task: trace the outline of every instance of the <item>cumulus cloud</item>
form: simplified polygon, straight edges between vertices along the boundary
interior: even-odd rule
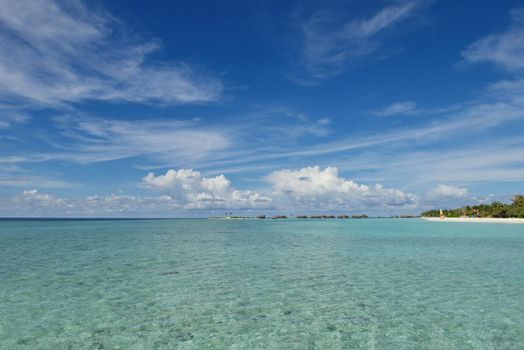
[[[327,167],[323,170],[318,166],[292,170],[286,169],[272,172],[265,179],[272,187],[272,192],[275,201],[286,207],[308,209],[325,209],[329,210],[338,209],[343,210],[360,209],[374,207],[409,207],[416,204],[416,196],[396,189],[389,189],[377,184],[373,186],[369,186],[357,183],[339,176],[337,167]]]
[[[271,199],[252,191],[243,191],[233,188],[230,181],[223,175],[207,178],[202,176],[200,172],[189,169],[182,169],[176,170],[170,169],[163,175],[156,175],[152,172],[146,175],[143,179],[144,186],[167,195],[174,201],[186,209],[206,209],[221,208],[236,209],[265,208],[269,207],[271,203]]]
[[[250,211],[342,211],[381,212],[386,213],[407,211],[411,212],[438,207],[452,208],[470,204],[484,203],[491,198],[471,195],[467,188],[443,184],[417,196],[394,188],[387,188],[379,184],[369,185],[361,184],[340,176],[336,167],[325,167],[314,166],[297,169],[283,169],[269,173],[264,179],[269,186],[256,191],[235,189],[228,178],[223,175],[205,177],[198,171],[190,169],[171,169],[162,174],[149,173],[142,178],[141,187],[157,193],[153,196],[129,195],[121,192],[105,196],[93,195],[82,198],[63,198],[34,189],[25,190],[13,197],[0,197],[0,215],[86,216],[183,216],[189,213],[201,213],[195,215],[204,215],[221,210]]]
[[[6,197],[0,198],[0,213],[3,215],[40,216],[61,217],[109,217],[130,216],[134,217],[159,215],[163,216],[170,215],[181,208],[179,204],[174,201],[168,196],[146,197],[118,194],[113,194],[106,196],[99,196],[95,195],[82,198],[61,198],[49,193],[43,193],[36,189],[26,190],[12,197]]]
[[[487,36],[471,44],[462,54],[464,60],[471,63],[484,62],[490,62],[495,64],[510,72],[517,72],[524,73],[524,6],[513,10],[510,12],[512,23],[509,29],[505,32],[493,34]]]
[[[17,100],[21,102],[47,106],[54,106],[93,99],[97,100],[155,102],[171,104],[216,101],[222,93],[222,84],[220,80],[196,67],[182,63],[156,62],[150,59],[152,54],[160,48],[160,42],[156,40],[143,41],[135,39],[122,22],[101,10],[93,11],[80,1],[38,0],[0,0],[0,52],[0,99],[7,101]]]
[[[478,199],[470,194],[467,188],[441,184],[422,195],[420,201],[421,207],[426,208],[444,207],[448,208],[461,206],[478,202]]]
[[[60,200],[49,194],[45,194],[39,193],[37,189],[33,189],[31,190],[24,190],[22,193],[22,199],[26,199],[31,200],[38,202],[60,202]]]
[[[321,168],[317,166],[293,170],[285,169],[273,172],[264,178],[270,186],[261,192],[235,189],[224,175],[205,177],[200,172],[189,169],[169,170],[162,174],[148,173],[142,180],[142,187],[158,192],[158,196],[147,197],[135,195],[113,194],[106,196],[93,195],[82,198],[61,198],[49,193],[42,193],[36,189],[26,190],[13,197],[0,199],[0,213],[15,213],[19,215],[80,216],[135,216],[174,215],[195,210],[206,212],[217,210],[287,210],[291,209],[310,210],[338,210],[395,209],[414,209],[418,199],[413,195],[396,189],[385,188],[379,184],[371,186],[359,184],[339,176],[337,168],[333,167]]]
[[[443,197],[450,198],[448,197],[457,198],[462,198],[467,196],[468,194],[468,190],[467,188],[463,188],[447,185],[440,185],[430,191],[430,195],[434,197]]]
[[[35,189],[28,190],[25,190],[16,196],[9,198],[0,198],[0,212],[8,212],[15,213],[15,215],[29,215],[33,216],[44,215],[54,215],[67,208],[67,203],[65,200],[48,193],[42,193]]]

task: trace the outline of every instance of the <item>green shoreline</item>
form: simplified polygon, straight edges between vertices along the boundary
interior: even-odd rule
[[[435,209],[427,211],[421,213],[421,216],[426,217],[439,217],[443,215],[450,218],[462,218],[466,217],[473,218],[524,218],[524,195],[514,195],[511,204],[506,204],[496,201],[489,204],[485,204],[470,206],[465,206],[460,208],[439,210]]]

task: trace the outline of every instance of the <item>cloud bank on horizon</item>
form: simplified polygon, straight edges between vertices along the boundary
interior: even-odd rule
[[[167,0],[147,9],[121,1],[103,6],[81,1],[42,0],[30,1],[0,0],[0,216],[194,216],[223,211],[354,211],[385,214],[419,213],[422,209],[506,200],[524,187],[524,8],[517,3],[477,5],[474,17],[468,12],[468,34],[455,30],[463,25],[467,2],[452,11],[438,1],[413,0],[302,4],[217,4],[212,22],[199,2],[180,8]],[[493,33],[485,28],[500,28]]]
[[[22,191],[19,195],[0,202],[0,210],[12,209],[42,215],[58,213],[62,216],[85,216],[96,215],[109,216],[146,215],[157,214],[161,216],[176,212],[205,210],[211,212],[226,210],[245,211],[278,211],[307,213],[331,211],[335,212],[398,209],[409,211],[419,207],[429,207],[437,203],[456,200],[482,202],[484,200],[468,196],[468,189],[445,185],[440,185],[422,196],[418,196],[395,189],[385,188],[379,184],[368,186],[340,177],[336,167],[328,167],[324,169],[316,166],[293,170],[285,169],[272,172],[266,176],[265,181],[269,186],[258,191],[242,190],[235,189],[224,175],[205,177],[200,172],[190,169],[169,170],[164,174],[155,175],[152,171],[142,179],[141,186],[156,192],[157,196],[132,196],[120,194],[113,194],[104,197],[90,196],[79,199],[62,198],[46,193],[42,193],[35,189]]]

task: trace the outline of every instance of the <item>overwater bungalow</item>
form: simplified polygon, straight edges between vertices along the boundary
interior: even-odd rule
[[[368,216],[364,214],[360,214],[362,215],[352,215],[351,218],[354,219],[361,219],[368,218]]]

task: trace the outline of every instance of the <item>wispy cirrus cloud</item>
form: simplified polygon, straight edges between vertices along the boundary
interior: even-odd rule
[[[524,119],[524,101],[515,95],[505,95],[504,97],[482,102],[476,101],[458,106],[431,111],[432,118],[419,118],[410,127],[388,128],[380,132],[341,135],[306,146],[290,147],[289,143],[276,140],[271,148],[264,149],[250,148],[252,152],[228,157],[219,156],[212,161],[202,162],[196,165],[207,173],[257,173],[263,170],[272,170],[288,166],[291,160],[295,166],[305,166],[314,162],[323,165],[335,164],[347,171],[358,174],[359,179],[367,178],[384,179],[389,182],[404,183],[408,182],[413,186],[426,185],[444,181],[458,182],[499,181],[524,181],[522,164],[524,153],[524,145],[519,141],[518,130]],[[500,137],[492,132],[496,129],[506,129],[511,128]],[[464,140],[465,144],[457,147],[456,140]]]
[[[341,170],[348,171],[358,174],[357,179],[365,178],[395,184],[405,184],[408,178],[410,188],[424,188],[433,187],[437,184],[459,184],[461,188],[468,184],[478,185],[483,183],[524,182],[524,144],[518,136],[511,139],[499,140],[495,143],[480,139],[479,141],[458,148],[446,146],[443,142],[439,148],[421,150],[405,149],[392,152],[367,152],[365,160],[355,156],[349,157],[338,163]]]
[[[42,177],[30,175],[30,174],[25,176],[18,171],[15,172],[11,171],[12,176],[5,176],[7,175],[0,176],[0,186],[17,187],[21,187],[25,188],[29,187],[48,188],[66,188],[75,187],[79,185],[62,180],[58,180]]]
[[[159,40],[137,40],[122,22],[102,10],[92,10],[80,1],[75,0],[67,2],[56,0],[0,0],[0,27],[0,101],[14,101],[42,106],[55,106],[89,100],[147,102],[171,104],[208,102],[218,100],[223,92],[221,80],[197,67],[179,62],[159,62],[151,59],[152,54],[160,48]]]
[[[524,6],[510,11],[511,21],[511,25],[507,31],[489,35],[471,44],[462,54],[464,61],[470,63],[490,62],[510,72],[520,74],[524,73]]]
[[[85,164],[141,157],[136,167],[143,169],[152,169],[178,167],[197,167],[212,162],[220,162],[226,159],[239,159],[249,155],[260,155],[285,141],[288,146],[298,147],[303,140],[322,139],[331,134],[330,119],[325,117],[315,120],[290,118],[287,114],[288,109],[279,108],[256,113],[238,115],[221,122],[205,121],[199,118],[185,119],[108,119],[75,113],[52,117],[48,125],[50,130],[41,132],[37,137],[31,136],[30,141],[44,143],[41,151],[36,151],[29,154],[20,151],[13,147],[0,152],[0,164],[30,163],[62,160]]]
[[[462,52],[463,61],[459,63],[462,65],[467,64],[490,63],[502,69],[510,75],[510,78],[502,80],[490,85],[487,90],[488,95],[496,98],[500,100],[510,100],[522,102],[524,94],[524,6],[510,11],[511,24],[506,31],[492,34],[476,41],[470,45],[467,49]]]
[[[299,59],[303,72],[291,76],[292,79],[305,85],[317,83],[343,73],[357,66],[380,58],[389,55],[383,51],[383,40],[397,27],[411,19],[423,6],[427,1],[399,1],[385,7],[371,16],[347,19],[341,19],[341,15],[333,10],[322,8],[305,14],[299,11],[294,16],[301,38],[301,44],[299,48]]]
[[[416,103],[412,101],[406,101],[404,102],[397,102],[385,107],[382,109],[370,112],[373,115],[382,117],[386,117],[398,115],[414,115],[419,113],[421,111],[417,107]]]
[[[158,161],[167,163],[172,166],[207,160],[211,156],[228,149],[232,146],[230,130],[216,126],[206,126],[198,119],[181,120],[167,119],[149,119],[137,120],[105,119],[96,117],[77,115],[63,115],[52,119],[50,133],[42,133],[31,141],[37,143],[43,150],[29,153],[22,151],[12,150],[0,151],[0,164],[22,164],[39,163],[51,161],[64,161],[80,164],[88,164],[142,157],[150,161]]]
[[[355,137],[345,136],[331,142],[327,142],[284,152],[262,155],[258,159],[270,159],[321,155],[384,146],[390,147],[394,143],[416,142],[420,141],[426,143],[433,141],[444,140],[449,137],[459,134],[479,132],[516,120],[524,119],[524,101],[511,99],[510,101],[473,104],[451,114],[415,127],[404,128],[363,136]]]
[[[1,110],[0,108],[0,130],[2,129],[6,129],[10,128],[13,124],[23,124],[27,122],[30,118],[30,117],[24,114],[14,112],[6,110]]]
[[[371,163],[376,159],[384,168],[392,158],[396,161],[391,163],[389,181],[394,176],[399,180],[404,176],[396,172],[399,168],[394,164],[403,164],[414,147],[425,147],[429,145],[439,151],[418,158],[419,166],[406,165],[406,169],[412,169],[411,180],[416,181],[424,174],[429,181],[435,181],[437,174],[447,180],[470,178],[475,179],[492,179],[496,171],[505,181],[518,180],[520,173],[517,169],[504,169],[503,163],[493,167],[471,166],[474,172],[469,172],[460,164],[471,164],[467,154],[456,165],[442,164],[443,168],[454,169],[446,173],[430,168],[442,158],[441,150],[445,150],[447,157],[458,157],[470,149],[466,147],[457,150],[449,149],[449,141],[467,137],[480,140],[494,128],[499,128],[511,123],[517,125],[524,119],[524,102],[517,95],[506,95],[491,101],[470,103],[435,115],[433,120],[417,120],[416,124],[408,127],[390,128],[380,132],[339,135],[325,139],[324,132],[325,125],[290,118],[291,125],[271,122],[273,117],[259,116],[259,120],[241,124],[232,122],[227,126],[206,123],[197,119],[183,120],[161,119],[139,120],[107,120],[93,117],[65,116],[54,119],[60,138],[53,137],[51,147],[42,152],[5,154],[0,159],[2,164],[18,164],[56,160],[63,160],[84,164],[128,158],[140,158],[134,160],[144,169],[183,167],[198,168],[206,174],[253,173],[286,167],[292,159],[295,166],[305,166],[314,162],[324,165],[328,162],[342,166],[348,157],[360,157],[364,152]],[[518,158],[519,152],[502,152],[501,160],[510,153]],[[294,142],[307,137],[309,144]],[[479,148],[488,155],[488,144]],[[425,163],[424,159],[432,159],[438,157],[433,163]],[[396,157],[391,154],[392,149],[403,157]],[[311,135],[319,137],[312,142]],[[482,151],[479,156],[470,159],[481,159]],[[522,147],[519,143],[511,149]]]
[[[228,148],[231,144],[227,130],[201,125],[199,119],[183,120],[155,119],[130,121],[122,120],[111,120],[89,117],[62,116],[55,118],[55,122],[63,138],[62,142],[54,145],[56,152],[39,155],[44,158],[68,160],[79,163],[88,163],[144,156],[153,159],[168,161],[175,163],[193,160],[204,159],[211,153],[215,153]]]

